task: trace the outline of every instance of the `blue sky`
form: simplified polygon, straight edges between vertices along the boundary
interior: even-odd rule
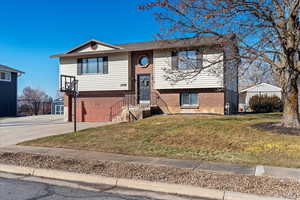
[[[8,0],[1,1],[0,24],[0,63],[6,65],[14,67],[26,73],[19,78],[18,93],[20,95],[24,87],[28,86],[41,89],[51,96],[55,97],[58,86],[58,59],[49,58],[49,56],[57,53],[61,53],[85,41],[93,38],[102,41],[113,44],[149,40],[155,39],[154,34],[159,32],[159,26],[152,16],[150,12],[141,11],[137,10],[137,6],[143,2],[139,0],[36,0]]]

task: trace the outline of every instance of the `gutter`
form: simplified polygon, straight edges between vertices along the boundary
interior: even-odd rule
[[[174,184],[147,181],[130,179],[119,178],[99,176],[100,175],[82,174],[62,171],[60,170],[54,170],[35,168],[25,167],[10,165],[0,164],[0,171],[10,173],[26,175],[63,180],[81,182],[93,184],[101,184],[110,185],[116,187],[120,187],[140,190],[144,190],[156,192],[168,193],[172,194],[203,198],[209,199],[222,200],[293,200],[291,199],[265,196],[250,194],[219,190],[203,188],[188,185]]]

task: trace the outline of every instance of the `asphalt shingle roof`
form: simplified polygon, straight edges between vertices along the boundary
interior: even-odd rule
[[[0,70],[8,71],[18,73],[25,73],[21,71],[7,66],[5,65],[1,65],[0,63]]]
[[[156,40],[144,42],[138,42],[122,44],[118,44],[114,45],[121,48],[117,49],[97,51],[74,53],[74,48],[71,52],[67,51],[66,53],[54,55],[50,57],[68,57],[85,56],[101,54],[108,54],[122,52],[142,51],[149,50],[162,49],[181,48],[201,46],[208,46],[219,45],[223,43],[225,41],[233,40],[234,36],[234,34],[226,34],[228,35],[214,36],[196,37],[184,38],[180,38],[165,40]],[[87,45],[87,42],[82,44]],[[80,45],[78,48],[82,47],[82,45]]]

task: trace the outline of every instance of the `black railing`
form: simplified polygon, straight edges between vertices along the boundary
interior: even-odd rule
[[[114,104],[110,107],[110,121],[112,121],[114,117],[115,117],[120,113],[121,113],[122,110],[125,104],[124,99],[123,99],[119,101]]]

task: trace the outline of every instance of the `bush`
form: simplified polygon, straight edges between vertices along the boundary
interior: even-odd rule
[[[249,101],[249,105],[252,111],[259,113],[274,112],[282,112],[283,108],[283,104],[280,98],[276,96],[258,95],[254,95],[256,96],[252,96]]]

